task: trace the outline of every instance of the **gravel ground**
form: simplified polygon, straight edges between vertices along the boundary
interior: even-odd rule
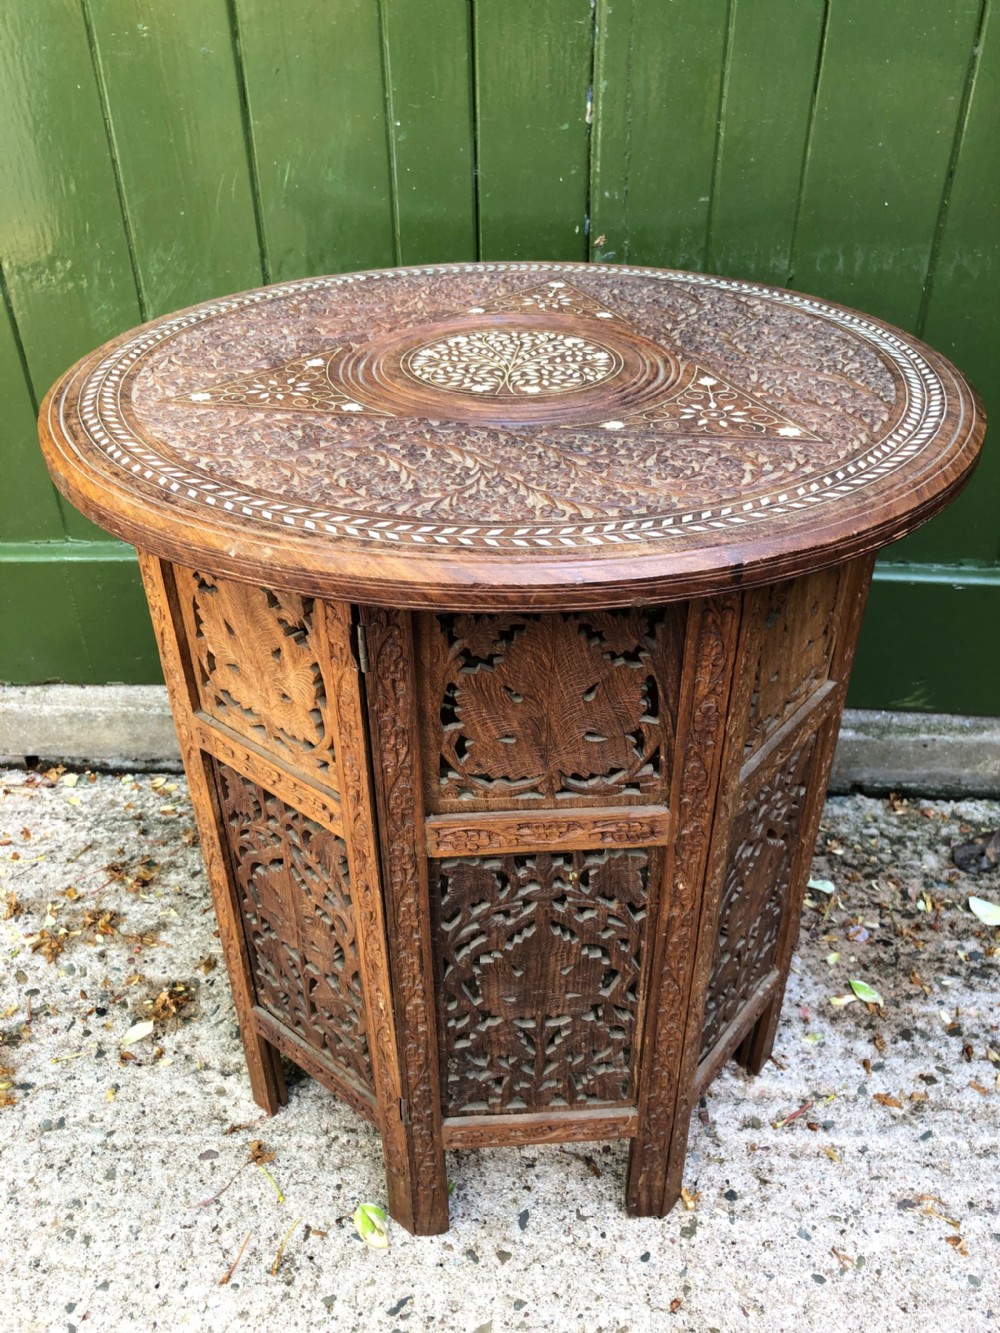
[[[968,894],[1000,902],[1000,869],[973,877],[951,865],[951,845],[1000,825],[1000,804],[839,797],[829,801],[813,874],[835,890],[810,893],[773,1059],[755,1080],[729,1065],[693,1121],[685,1181],[695,1204],[662,1220],[627,1220],[622,1209],[625,1145],[492,1150],[450,1155],[452,1231],[417,1241],[392,1224],[387,1251],[368,1250],[350,1222],[358,1202],[384,1202],[378,1136],[309,1078],[296,1080],[286,1110],[266,1121],[252,1102],[183,782],[180,778],[0,772],[0,1196],[0,1288],[8,1327],[27,1330],[331,1328],[492,1333],[521,1329],[623,1333],[641,1330],[986,1329],[1000,1325],[1000,1032],[1000,931],[982,925],[968,908]],[[875,987],[885,1005],[830,1003],[851,993],[851,977]],[[129,1029],[152,1018],[153,1035],[125,1044]]]

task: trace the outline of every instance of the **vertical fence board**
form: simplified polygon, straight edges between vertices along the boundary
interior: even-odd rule
[[[961,103],[964,80],[978,20],[980,0],[910,0],[906,7],[870,4],[867,0],[835,0],[831,9],[793,263],[793,286],[852,305],[910,329],[916,324]]]
[[[177,0],[166,6],[159,0],[90,0],[89,10],[96,54],[135,254],[136,269],[147,318],[218,295],[260,284],[262,279],[229,24],[224,0]]]
[[[68,364],[141,317],[84,21],[79,7],[65,0],[40,0],[36,4],[0,6],[0,234],[3,238],[2,263],[34,390],[39,397]],[[66,505],[63,510],[66,533],[79,538],[97,537],[100,530]]]
[[[592,258],[691,269],[704,267],[729,10],[726,0],[704,0],[697,5],[601,2],[598,8],[595,74],[596,148],[592,172]]]
[[[405,0],[382,0],[384,37],[390,101],[389,108],[395,187],[399,262],[406,264],[474,260],[477,252],[475,187],[475,164],[469,0],[425,0],[417,7]]]
[[[480,258],[584,260],[587,254],[588,158],[589,153],[588,96],[592,65],[593,12],[589,0],[551,0],[543,6],[528,0],[481,0],[473,6],[474,19],[480,243]]]
[[[935,258],[921,336],[953,360],[983,392],[986,409],[994,423],[1000,422],[1000,117],[1000,21],[994,6],[983,27],[979,58],[951,188],[942,217],[939,246]],[[957,559],[1000,562],[1000,525],[997,498],[1000,494],[1000,444],[995,423],[975,477],[958,501],[932,523],[892,549],[891,558],[947,562]]]
[[[706,270],[768,283],[787,285],[800,185],[824,21],[825,0],[802,0],[791,6],[784,0],[734,0],[733,25],[712,205]]]
[[[382,48],[378,6],[370,0],[330,0],[324,5],[275,5],[271,0],[236,0],[269,277],[273,280],[390,265],[395,262],[394,226],[382,68]]]
[[[0,401],[3,405],[3,436],[0,453],[2,457],[4,482],[2,504],[0,508],[0,541],[60,540],[63,535],[63,523],[55,491],[48,477],[38,445],[33,397],[25,376],[17,343],[16,330],[6,301],[0,300]]]

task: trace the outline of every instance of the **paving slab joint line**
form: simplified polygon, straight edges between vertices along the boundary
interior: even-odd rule
[[[179,771],[182,764],[164,687],[147,685],[81,686],[54,684],[37,686],[0,686],[0,763],[61,762],[96,770]],[[848,709],[844,716],[830,784],[831,793],[899,793],[952,798],[1000,796],[1000,718]]]

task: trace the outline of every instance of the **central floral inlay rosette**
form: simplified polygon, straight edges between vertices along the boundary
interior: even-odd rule
[[[414,378],[445,391],[462,394],[529,396],[564,393],[604,382],[621,368],[621,359],[608,348],[581,336],[545,330],[495,330],[461,332],[414,349],[405,359],[405,368]]]

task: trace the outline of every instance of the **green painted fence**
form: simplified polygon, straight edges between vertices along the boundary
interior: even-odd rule
[[[159,676],[132,553],[77,515],[50,487],[37,450],[33,420],[43,390],[76,357],[143,319],[236,289],[310,274],[433,260],[561,258],[690,268],[787,285],[860,308],[912,330],[954,359],[991,403],[1000,400],[1000,0],[388,0],[10,0],[0,7],[0,442],[0,680],[151,681]],[[990,449],[972,486],[948,513],[888,551],[879,568],[852,693],[854,705],[1000,714],[1000,446]]]

